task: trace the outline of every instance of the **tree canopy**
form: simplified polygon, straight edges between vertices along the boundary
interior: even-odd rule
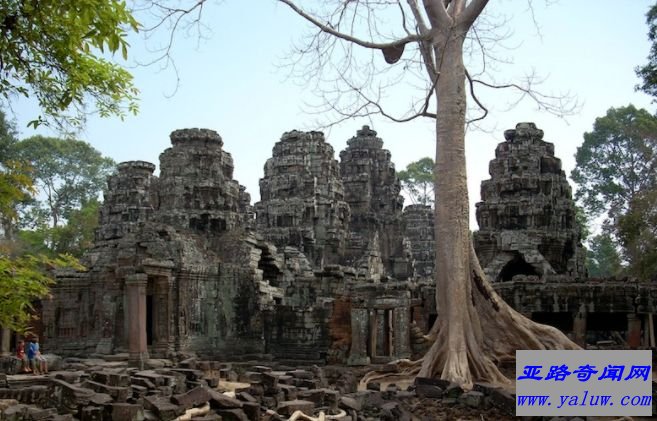
[[[644,109],[638,109],[632,105],[622,107],[610,108],[604,116],[596,119],[592,131],[584,134],[584,142],[576,151],[576,166],[571,175],[578,186],[576,197],[588,213],[593,216],[606,215],[606,223],[615,233],[614,225],[617,218],[626,213],[632,200],[638,192],[654,187],[657,182],[657,118]]]
[[[137,90],[132,83],[132,77],[129,72],[106,57],[104,53],[120,53],[125,60],[128,52],[127,31],[137,31],[138,24],[123,0],[0,0],[0,94],[8,101],[15,95],[36,98],[42,113],[29,123],[35,127],[40,124],[77,125],[81,124],[87,111],[86,105],[91,103],[101,116],[117,115],[124,116],[127,111],[133,113],[137,112]]]
[[[96,199],[104,187],[107,177],[114,169],[115,163],[112,159],[105,157],[88,143],[81,141],[39,136],[33,136],[14,144],[15,153],[32,167],[35,182],[43,199],[35,204],[36,211],[43,210],[42,214],[50,221],[53,227],[58,227],[63,219],[68,219],[73,211],[80,208],[84,204]]]
[[[643,80],[636,88],[657,99],[657,4],[654,5],[652,5],[646,15],[646,21],[649,27],[648,36],[649,39],[652,43],[648,57],[648,63],[642,66],[637,66],[636,71],[637,75]]]
[[[425,157],[417,161],[409,163],[405,170],[399,171],[397,175],[402,184],[402,188],[408,195],[411,200],[414,204],[432,205],[434,201],[434,161],[429,157]]]

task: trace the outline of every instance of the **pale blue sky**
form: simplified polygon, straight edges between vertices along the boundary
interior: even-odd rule
[[[91,118],[81,138],[117,161],[144,160],[159,164],[158,156],[169,144],[168,133],[179,128],[202,127],[218,130],[224,140],[224,149],[233,155],[235,162],[235,178],[246,187],[255,202],[259,197],[258,180],[263,174],[263,165],[283,132],[295,129],[314,130],[317,116],[304,113],[304,104],[316,100],[277,67],[292,43],[308,26],[286,6],[271,0],[252,2],[229,0],[220,4],[209,4],[203,12],[207,38],[199,41],[194,35],[177,37],[173,52],[180,80],[175,96],[167,97],[176,87],[176,76],[171,69],[159,70],[155,66],[134,68],[135,84],[141,90],[140,113],[125,120]],[[499,66],[496,80],[509,79],[535,70],[547,79],[540,88],[547,93],[574,93],[582,105],[578,113],[564,121],[540,111],[530,102],[525,102],[508,112],[505,107],[512,99],[511,92],[500,91],[481,95],[492,111],[485,123],[490,132],[469,131],[467,137],[470,203],[478,202],[480,181],[488,177],[488,163],[494,155],[495,146],[503,140],[503,131],[521,121],[532,121],[545,131],[545,139],[555,144],[556,155],[562,159],[567,173],[573,169],[575,152],[584,132],[590,130],[596,117],[604,115],[608,108],[633,104],[655,111],[647,96],[634,91],[637,81],[633,68],[646,62],[649,46],[644,14],[653,0],[565,0],[545,6],[545,2],[534,0],[535,17],[541,29],[539,37],[524,0],[491,0],[487,11],[507,15],[513,36],[506,44],[517,46],[500,54],[514,63]],[[400,124],[392,123],[380,118],[345,121],[326,134],[336,151],[336,159],[350,137],[364,124],[370,124],[383,139],[398,170],[424,156],[434,156],[435,139],[432,120]],[[49,134],[47,130],[26,128],[26,124],[39,112],[28,101],[19,101],[14,107],[22,138],[38,133]],[[146,61],[143,41],[136,37],[132,42],[131,57]]]

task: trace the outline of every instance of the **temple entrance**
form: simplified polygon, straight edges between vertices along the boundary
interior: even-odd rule
[[[153,324],[153,295],[149,293],[146,297],[146,333],[147,345],[150,346],[153,344],[153,331],[154,333]]]
[[[533,312],[531,319],[536,322],[552,326],[560,330],[565,333],[573,331],[573,323],[572,314],[569,312]]]
[[[500,272],[497,280],[506,282],[512,280],[514,276],[519,275],[535,276],[539,276],[538,272],[536,271],[534,267],[526,262],[522,256],[518,253],[513,253],[515,254],[514,258],[509,261],[503,268]]]
[[[393,309],[374,309],[370,311],[367,353],[373,363],[387,362],[391,360],[394,354],[394,346],[395,334],[393,324]]]

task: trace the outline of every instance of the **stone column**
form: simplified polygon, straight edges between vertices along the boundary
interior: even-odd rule
[[[1,343],[0,348],[0,355],[3,356],[7,356],[11,355],[10,348],[11,334],[11,330],[8,328],[2,327],[1,330],[1,335],[0,339]]]
[[[376,357],[376,351],[378,343],[379,323],[378,310],[369,310],[370,317],[369,326],[369,346],[370,352],[369,357]],[[367,332],[367,329],[364,331]]]
[[[148,278],[146,274],[133,274],[127,276],[125,281],[127,301],[128,335],[129,359],[129,364],[143,369],[144,363],[149,357],[147,346],[146,319],[146,290]]]
[[[409,317],[410,310],[406,307],[398,307],[393,310],[394,348],[394,352],[393,356],[396,358],[410,358],[411,354],[410,347],[410,322]]]
[[[575,315],[573,319],[573,339],[575,343],[586,349],[586,343],[587,321],[587,313],[585,309],[581,308]]]
[[[154,354],[158,354],[159,358],[165,358],[170,346],[170,337],[171,311],[172,307],[170,293],[170,276],[158,276],[155,280],[153,295],[153,341],[152,350]]]
[[[637,349],[641,344],[641,319],[636,315],[638,314],[630,313],[627,316],[627,343],[630,349]]]
[[[352,337],[350,353],[348,360],[348,365],[365,365],[370,364],[370,359],[367,355],[368,325],[369,317],[368,310],[364,308],[351,308],[351,323]]]

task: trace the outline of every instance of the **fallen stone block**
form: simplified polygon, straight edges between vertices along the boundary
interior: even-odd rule
[[[111,419],[114,420],[137,421],[141,421],[145,419],[144,408],[140,405],[124,403],[117,403],[109,405],[109,411],[111,414]]]
[[[51,408],[45,409],[32,406],[27,407],[27,419],[33,421],[50,420],[52,417],[57,415],[57,411],[55,408]]]
[[[210,397],[210,404],[211,408],[216,409],[226,409],[241,408],[243,405],[243,403],[237,399],[223,394],[218,392],[211,389],[206,389]]]
[[[242,409],[247,416],[250,421],[262,421],[261,410],[260,404],[256,402],[243,402]]]
[[[156,385],[149,379],[144,377],[140,377],[134,376],[135,377],[131,377],[132,386],[133,385],[137,385],[151,390],[156,388]]]
[[[261,372],[261,380],[264,391],[265,394],[270,395],[274,394],[278,392],[278,376],[273,375],[268,372]]]
[[[249,419],[242,409],[217,409],[216,412],[221,417],[223,421],[250,421]]]
[[[189,381],[196,381],[202,378],[204,374],[203,375],[203,371],[195,369],[174,368],[169,370],[174,373],[179,373],[185,376],[185,379]]]
[[[239,378],[241,382],[254,383],[260,383],[262,380],[262,374],[261,372],[249,371],[245,371],[247,372],[242,373]]]
[[[173,395],[170,400],[177,405],[181,406],[185,409],[191,408],[207,402],[211,400],[211,395],[208,388],[201,387],[197,387],[183,394]]]
[[[184,408],[182,408],[172,403],[169,398],[161,396],[147,396],[143,398],[144,408],[153,412],[160,420],[165,421],[173,420],[185,412]]]
[[[130,386],[130,378],[127,374],[121,373],[113,373],[101,371],[91,373],[91,380],[100,383],[111,386],[118,387],[126,387]]]
[[[301,379],[305,379],[309,380],[314,378],[314,374],[310,371],[297,369],[298,370],[295,370],[287,371],[286,374],[294,378]]]
[[[284,396],[285,400],[293,400],[297,399],[298,395],[298,390],[295,386],[284,384],[283,385],[279,385],[280,390],[284,393]]]
[[[279,404],[277,410],[278,413],[285,416],[291,416],[295,411],[300,410],[306,414],[311,415],[315,406],[313,402],[305,400],[301,400],[297,399],[292,401],[284,401]]]
[[[514,396],[508,392],[502,389],[493,389],[490,394],[490,401],[492,405],[498,408],[511,415],[515,415],[516,404],[516,400]]]
[[[102,407],[94,406],[86,406],[81,408],[79,412],[80,421],[103,421],[103,415],[104,411]]]
[[[465,405],[474,408],[479,408],[483,407],[485,395],[481,392],[475,391],[470,391],[465,393],[464,393],[458,397],[458,401],[459,401]]]
[[[440,379],[424,378],[419,377],[415,379],[415,391],[418,396],[423,397],[437,399],[442,398],[443,394],[445,388],[449,386],[449,382]]]
[[[363,408],[360,402],[352,397],[346,396],[341,396],[339,402],[339,406],[340,408],[352,410],[359,411]]]
[[[131,397],[132,391],[130,387],[115,387],[89,380],[82,383],[82,387],[90,389],[95,391],[95,392],[108,394],[118,402],[124,402]]]

